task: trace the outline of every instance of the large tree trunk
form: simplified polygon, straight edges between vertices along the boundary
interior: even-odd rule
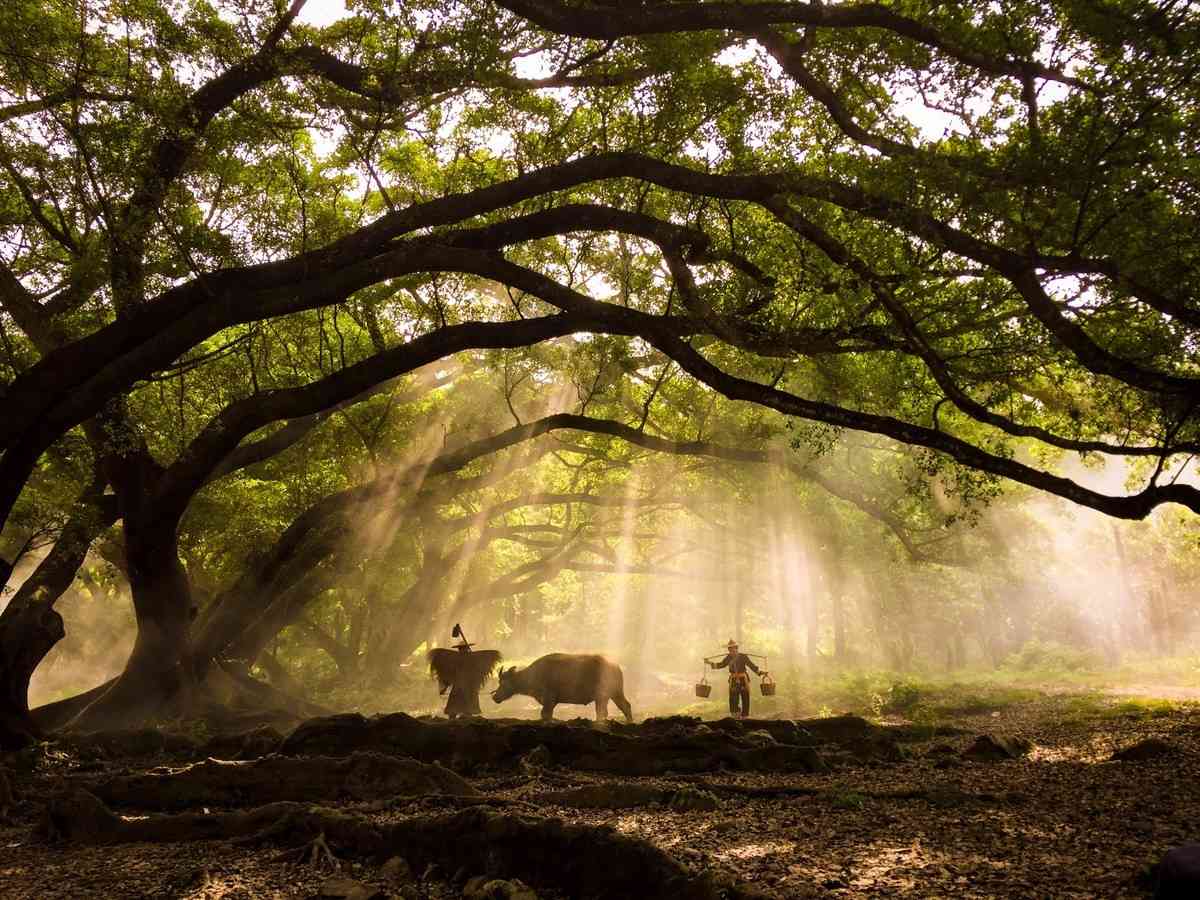
[[[45,733],[62,729],[86,708],[106,693],[116,683],[116,677],[83,693],[34,708],[30,714],[37,726]]]
[[[0,750],[20,749],[43,735],[31,717],[28,702],[28,689],[33,672],[53,647],[65,634],[61,616],[47,603],[22,604],[9,614],[16,600],[0,616]]]
[[[16,749],[41,736],[42,730],[30,715],[28,693],[31,676],[52,648],[65,634],[62,617],[52,607],[70,585],[97,535],[115,520],[115,506],[105,503],[103,497],[104,481],[97,479],[82,494],[74,512],[52,549],[22,585],[0,615],[0,749]]]
[[[186,713],[190,708],[196,683],[190,641],[190,624],[194,615],[189,582],[178,555],[176,519],[164,521],[138,497],[136,508],[124,508],[125,551],[137,626],[135,645],[124,669],[108,691],[81,712],[71,725],[82,728],[134,727],[158,716],[170,704],[173,713]]]

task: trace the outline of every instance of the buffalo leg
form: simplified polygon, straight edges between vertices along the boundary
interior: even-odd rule
[[[606,721],[608,716],[608,698],[598,698],[595,700],[596,718],[597,721]]]
[[[541,717],[542,721],[549,721],[553,720],[553,715],[556,704],[554,700],[544,701],[542,706]]]
[[[614,701],[621,710],[628,722],[633,723],[633,718],[631,706],[629,702],[621,692],[613,697]]]

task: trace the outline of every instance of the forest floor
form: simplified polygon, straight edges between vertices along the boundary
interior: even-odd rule
[[[500,820],[540,822],[547,816],[586,826],[606,826],[662,853],[678,877],[673,884],[647,881],[639,896],[896,897],[1146,897],[1145,872],[1168,848],[1200,840],[1200,703],[1051,692],[993,704],[977,700],[956,713],[945,705],[935,725],[913,725],[898,714],[874,724],[848,722],[845,734],[824,733],[815,724],[801,743],[815,747],[825,771],[797,771],[797,757],[779,749],[793,739],[768,727],[666,722],[646,753],[723,740],[742,748],[736,761],[638,776],[598,772],[586,757],[542,746],[518,760],[439,759],[465,776],[471,796],[361,790],[319,803],[375,830],[442,827],[447,811],[484,810],[479,827],[490,834]],[[162,779],[215,752],[214,745],[148,741],[59,741],[3,759],[16,799],[0,829],[0,896],[6,898],[241,897],[528,897],[512,879],[535,883],[536,897],[586,896],[563,854],[593,854],[600,872],[645,862],[620,856],[586,829],[552,847],[547,826],[513,836],[533,862],[500,862],[490,854],[456,868],[424,864],[446,851],[435,847],[383,866],[388,855],[407,856],[402,841],[362,843],[334,819],[322,825],[340,867],[280,858],[307,833],[279,827],[251,839],[215,835],[224,810],[254,806],[253,790],[232,800],[176,805],[211,821],[183,840],[150,843],[46,828],[47,803],[81,785],[101,785],[144,772]],[[338,756],[336,730],[324,729],[309,746],[247,741],[234,756],[253,757],[277,748],[285,755]],[[973,760],[967,749],[983,734],[1026,739],[1015,759]],[[161,822],[135,801],[122,804],[121,829]],[[1152,738],[1145,760],[1112,761],[1113,752]],[[370,748],[367,720],[347,741],[344,753]],[[476,725],[471,738],[525,727],[511,724]],[[511,879],[485,887],[466,879],[484,874]],[[593,730],[587,725],[557,725],[545,734]],[[639,738],[640,730],[614,725],[609,733]]]

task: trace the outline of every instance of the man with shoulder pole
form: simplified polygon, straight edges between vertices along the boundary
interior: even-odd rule
[[[740,652],[737,642],[731,638],[727,645],[727,653],[721,661],[708,663],[714,669],[729,668],[729,700],[731,717],[744,719],[749,717],[750,707],[750,693],[748,669],[757,674],[766,675],[766,671],[761,671],[748,655]]]

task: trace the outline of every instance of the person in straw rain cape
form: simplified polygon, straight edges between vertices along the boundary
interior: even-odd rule
[[[731,638],[727,645],[727,655],[718,662],[710,662],[712,669],[719,669],[728,666],[730,672],[729,679],[729,700],[731,717],[739,718],[748,718],[750,710],[750,694],[749,677],[746,671],[747,667],[757,674],[763,674],[747,654],[739,652],[738,643]]]
[[[481,715],[478,695],[485,681],[501,661],[501,654],[495,650],[473,650],[471,645],[466,639],[459,624],[455,624],[451,635],[460,640],[453,649],[445,648],[433,648],[428,655],[430,671],[438,680],[440,695],[450,690],[445,710],[448,718]]]

